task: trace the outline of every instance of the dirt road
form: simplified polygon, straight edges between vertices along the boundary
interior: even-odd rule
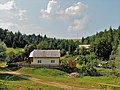
[[[73,86],[69,86],[64,83],[59,83],[61,82],[57,83],[59,82],[47,81],[45,81],[45,80],[32,77],[26,76],[23,74],[12,71],[6,68],[5,70],[4,68],[5,73],[9,74],[13,74],[21,78],[29,80],[33,82],[45,85],[51,86],[58,87],[65,90],[78,90],[78,88],[77,88]],[[84,89],[82,88],[81,88],[82,90]],[[79,89],[80,90],[80,87]]]
[[[25,74],[15,72],[10,70],[6,68],[5,70],[4,68],[4,72],[9,74],[13,74],[21,78],[29,80],[35,83],[37,83],[50,86],[58,87],[64,90],[86,90],[86,88],[82,88],[75,86],[71,86],[64,83],[52,81],[47,81],[43,79],[40,79],[28,76],[24,75]],[[101,85],[104,86],[117,87],[119,88],[120,86],[118,85],[109,84],[101,83],[95,83],[97,84],[101,86]],[[96,90],[94,89],[88,89],[91,90]]]

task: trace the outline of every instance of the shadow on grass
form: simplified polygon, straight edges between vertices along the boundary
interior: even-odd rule
[[[24,80],[28,80],[24,78],[22,78],[18,75],[10,74],[4,73],[0,73],[0,80],[15,81]],[[28,77],[27,75],[26,77]]]
[[[20,69],[21,68],[23,67],[6,67],[9,69],[13,71],[16,71]]]
[[[20,77],[17,75],[10,74],[2,73],[0,75],[0,80],[4,80],[13,81],[23,80],[27,80]]]
[[[17,74],[11,74],[13,73],[10,74],[5,72],[10,72],[18,70],[19,69],[21,68],[12,67],[12,69],[7,67],[0,67],[0,71],[4,71],[0,73],[0,80],[14,81],[24,80],[28,80],[31,76],[27,75]],[[13,71],[11,71],[11,70],[12,70]]]
[[[0,71],[2,71],[6,69],[13,70],[11,71],[16,71],[20,69],[22,67],[0,67]]]

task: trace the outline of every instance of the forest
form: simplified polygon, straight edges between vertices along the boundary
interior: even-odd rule
[[[23,34],[20,32],[19,31],[14,33],[13,32],[6,29],[4,31],[1,27],[0,30],[0,61],[3,62],[11,63],[24,62],[28,62],[29,60],[29,53],[35,49],[43,50],[44,49],[48,50],[49,49],[60,49],[61,51],[61,58],[60,63],[61,61],[61,66],[64,66],[64,70],[69,73],[75,71],[81,72],[85,75],[100,75],[96,70],[94,67],[100,67],[97,65],[102,64],[103,69],[104,68],[109,68],[113,70],[113,74],[117,76],[119,76],[120,74],[120,68],[119,64],[120,62],[119,58],[120,52],[119,54],[120,44],[120,26],[116,29],[112,29],[112,27],[111,27],[107,30],[106,28],[104,31],[98,32],[94,35],[86,37],[82,37],[82,39],[75,40],[69,39],[63,39],[49,38],[45,35],[43,36],[39,34],[40,35],[34,35],[36,34],[29,35]],[[6,49],[9,48],[16,48],[14,49],[20,48],[24,48],[24,51],[22,52],[16,53],[12,52],[6,53]],[[76,62],[77,64],[81,65],[82,68],[79,69],[71,66],[67,61],[70,61],[68,60],[72,60],[72,62]],[[88,49],[83,48],[85,47],[80,48],[79,45],[90,45],[90,48]]]

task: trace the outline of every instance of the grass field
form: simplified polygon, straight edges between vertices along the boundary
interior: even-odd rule
[[[15,48],[17,49],[11,48],[7,48],[6,53],[15,52],[13,53],[23,52],[25,50],[22,48]]]
[[[98,90],[120,90],[120,77],[110,76],[111,75],[107,76],[96,76],[98,77],[94,76],[93,77],[91,76],[85,76],[78,78],[71,78],[66,75],[68,74],[64,72],[56,69],[39,68],[22,68],[16,71],[17,72],[22,73],[27,76],[37,78],[43,81],[44,82],[52,82],[61,84],[73,87],[73,89],[71,90],[81,90],[79,89],[86,90],[95,90],[93,89]],[[25,89],[26,88],[27,90],[31,89],[35,89],[50,90],[64,90],[59,87],[37,83],[35,83],[31,81],[21,78],[12,74],[8,74],[2,71],[2,68],[0,68],[0,86],[2,82],[7,82],[5,83],[9,89],[10,90],[16,90],[18,88],[22,88],[21,90]],[[102,71],[106,71],[104,70],[102,69]]]
[[[44,82],[50,82],[59,83],[65,85],[63,84],[70,86],[74,89],[76,86],[76,90],[82,89],[83,90],[93,90],[93,89],[97,90],[101,89],[102,90],[120,90],[120,77],[110,76],[112,75],[107,75],[107,74],[103,76],[81,76],[78,78],[71,78],[67,76],[67,73],[56,69],[39,68],[21,68],[16,71],[16,72],[23,73],[23,74],[28,76],[33,77],[40,79]],[[10,89],[8,90],[16,90],[16,88],[22,88],[21,90],[25,89],[25,88],[29,90],[30,89],[34,89],[51,90],[64,90],[59,87],[37,83],[35,83],[31,81],[15,76],[11,74],[7,74],[4,72],[2,70],[3,67],[1,67],[0,70],[0,86],[2,82],[3,84],[7,79],[7,83],[6,83],[8,88]],[[109,69],[99,68],[95,68],[99,71],[104,73],[108,73],[112,71]],[[0,64],[3,66],[5,63]],[[79,64],[78,67],[80,67]]]
[[[63,72],[58,70],[41,68],[37,69],[31,68],[21,68],[21,69],[16,72],[18,72],[25,73],[23,74],[29,75],[33,77],[39,78],[44,80],[45,81],[52,81],[61,83],[65,83],[66,85],[73,86],[79,88],[84,88],[85,90],[92,89],[105,89],[107,88],[109,90],[114,90],[112,89],[119,90],[120,90],[120,77],[110,76],[100,76],[96,77],[86,76],[78,78],[70,78],[65,75],[67,74]]]
[[[42,90],[40,89],[45,90],[61,90],[63,89],[51,86],[41,84],[37,83],[35,83],[31,81],[24,79],[12,74],[8,74],[4,72],[0,69],[0,88],[3,88],[1,87],[5,88],[5,86],[6,84],[8,89],[9,90],[18,90],[16,89],[23,90]],[[7,90],[7,89],[0,89],[1,90]]]
[[[67,73],[56,69],[52,69],[42,68],[22,68],[18,70],[17,71],[17,72],[24,73],[32,75],[36,75],[37,77],[37,75],[41,76],[54,77],[66,77]]]

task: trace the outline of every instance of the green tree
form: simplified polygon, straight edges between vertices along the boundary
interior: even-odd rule
[[[24,49],[24,54],[28,62],[29,59],[29,55],[31,51],[32,52],[35,48],[36,50],[36,46],[33,44],[29,44],[31,45],[26,45]]]
[[[67,53],[66,52],[65,49],[62,49],[60,52],[62,57],[63,56]]]
[[[109,60],[109,55],[110,57],[112,50],[112,46],[110,42],[109,44],[106,40],[102,40],[100,41],[96,44],[92,45],[91,49],[92,47],[91,51],[92,49],[95,53],[95,55],[96,55],[100,58],[104,60]]]
[[[6,53],[5,52],[7,47],[6,47],[5,43],[0,41],[0,61],[7,61],[5,60],[6,56]]]
[[[46,41],[42,41],[37,45],[37,49],[41,50],[46,49],[48,49],[48,42]]]

